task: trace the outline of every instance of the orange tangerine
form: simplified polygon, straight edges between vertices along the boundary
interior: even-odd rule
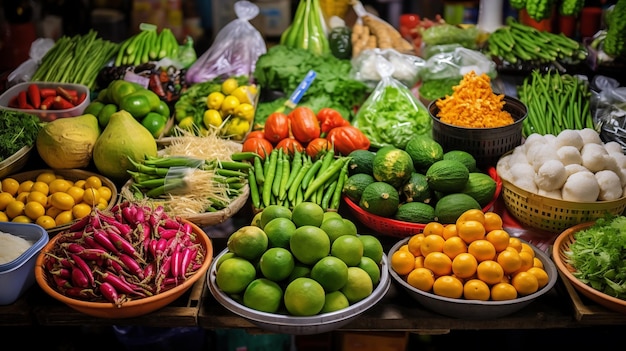
[[[414,269],[408,274],[407,279],[407,283],[412,286],[423,291],[430,291],[433,286],[435,278],[434,277],[433,272],[428,269],[421,267],[419,267]]]
[[[457,278],[453,276],[447,275],[438,277],[433,284],[433,292],[437,295],[452,298],[458,298],[462,297],[463,293],[463,283]]]
[[[539,282],[537,278],[534,274],[524,271],[525,272],[520,272],[514,275],[512,279],[511,283],[515,288],[520,295],[528,295],[533,293],[537,291],[539,287]]]
[[[3,179],[0,183],[0,189],[2,192],[6,192],[14,196],[17,194],[20,184],[16,179],[9,177]]]
[[[456,222],[457,225],[462,222],[469,221],[477,221],[484,225],[485,221],[485,215],[483,211],[478,209],[469,209],[461,214],[458,218]]]
[[[431,270],[434,274],[436,276],[448,275],[452,273],[452,260],[445,254],[441,252],[432,252],[424,257],[424,268]]]
[[[522,246],[522,242],[519,238],[515,237],[510,237],[509,240],[509,244],[508,246],[513,248],[517,250],[518,252],[521,251]]]
[[[509,246],[509,242],[510,236],[508,232],[502,229],[493,229],[495,230],[488,231],[485,237],[486,241],[487,240],[493,244],[497,252],[500,252],[504,250]]]
[[[498,230],[503,229],[503,221],[500,215],[495,212],[489,211],[484,214],[484,225],[487,232],[489,232],[493,230]]]
[[[486,232],[484,226],[481,222],[474,220],[466,220],[468,221],[457,222],[456,227],[458,236],[460,237],[468,244],[476,240],[484,239]]]
[[[425,237],[423,233],[419,233],[412,236],[411,237],[408,242],[408,250],[415,256],[419,256],[421,255],[421,251],[420,247],[422,242],[424,238]]]
[[[537,267],[532,267],[525,272],[532,274],[537,278],[538,282],[538,288],[540,289],[547,285],[549,281],[549,277],[547,273],[544,269]]]
[[[442,252],[443,247],[445,240],[442,236],[436,235],[429,235],[425,236],[421,243],[420,247],[420,251],[422,255],[426,257],[429,253],[434,252]]]
[[[456,228],[456,224],[452,223],[444,226],[443,232],[442,235],[444,238],[445,239],[449,239],[450,237],[454,237],[458,236],[457,230]]]
[[[532,255],[525,251],[518,252],[522,262],[520,269],[516,272],[519,272],[526,271],[532,267],[533,267],[534,262],[534,258]]]
[[[487,260],[479,263],[476,271],[478,278],[482,280],[491,285],[496,284],[501,282],[504,276],[504,272],[502,268],[496,261],[491,260]]]
[[[498,301],[511,300],[517,298],[517,291],[514,286],[509,283],[502,282],[496,284],[491,287],[491,299],[494,301]]]
[[[468,300],[478,300],[485,301],[489,300],[491,294],[490,291],[490,287],[483,281],[479,279],[470,279],[464,283],[463,290],[463,297]]]
[[[454,259],[458,254],[462,253],[467,252],[467,245],[461,238],[457,236],[453,236],[445,240],[442,248],[442,252],[446,254],[450,259]]]
[[[496,261],[501,265],[505,274],[511,274],[517,271],[521,268],[522,264],[522,259],[519,254],[516,250],[504,250],[498,254]]]
[[[468,253],[459,253],[452,261],[452,271],[454,275],[460,278],[467,278],[471,277],[475,274],[477,269],[478,263],[475,257]]]
[[[422,232],[424,236],[428,236],[434,234],[440,236],[442,236],[444,227],[443,224],[442,224],[438,222],[434,221],[426,224]]]
[[[409,273],[414,269],[415,261],[415,257],[407,250],[398,250],[392,254],[390,262],[391,266],[394,271],[400,275],[405,275]]]
[[[467,252],[471,254],[476,258],[479,263],[486,260],[494,260],[496,257],[496,252],[495,248],[492,243],[484,239],[480,239],[472,242],[468,245]]]

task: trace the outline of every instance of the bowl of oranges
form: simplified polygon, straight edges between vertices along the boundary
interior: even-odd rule
[[[407,291],[409,295],[425,307],[437,313],[451,317],[466,319],[489,319],[503,317],[519,310],[549,291],[557,281],[557,271],[555,265],[547,254],[522,239],[512,236],[502,227],[502,218],[496,213],[477,210],[468,210],[453,224],[427,223],[422,232],[400,240],[387,253],[391,278]]]

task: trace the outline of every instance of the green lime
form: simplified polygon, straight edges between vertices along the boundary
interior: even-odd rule
[[[244,226],[230,235],[227,242],[227,246],[230,251],[243,258],[253,261],[261,257],[261,255],[268,249],[268,239],[266,234],[261,228],[254,226]]]
[[[105,105],[105,104],[99,101],[92,101],[85,109],[82,114],[91,114],[97,117],[100,112]]]
[[[330,253],[330,248],[331,246],[329,236],[321,229],[314,226],[306,225],[296,229],[290,239],[290,249],[295,258],[302,263],[311,265],[316,263],[316,262]]]
[[[243,292],[251,281],[252,282],[256,276],[256,270],[253,264],[244,258],[236,257],[226,259],[222,262],[216,274],[216,282],[218,287],[224,292],[228,294],[237,294]]]
[[[160,137],[165,129],[165,127],[168,121],[168,117],[162,115],[154,112],[150,112],[141,120],[141,124],[151,133],[154,138]]]
[[[343,287],[346,283],[348,278],[348,266],[340,259],[333,256],[326,256],[318,261],[311,269],[311,278],[320,283],[326,292],[336,291]]]
[[[357,234],[356,227],[352,225],[351,221],[341,218],[330,218],[322,222],[320,228],[326,232],[330,239],[331,243],[335,241],[335,239],[343,235],[351,235],[356,236]]]
[[[327,220],[328,219],[334,218],[338,218],[342,219],[343,217],[338,212],[334,211],[325,211],[323,217],[323,222]]]
[[[265,225],[263,229],[268,237],[269,243],[269,247],[276,247],[289,248],[289,242],[291,237],[295,231],[296,227],[294,223],[289,219],[285,218],[274,218]]]
[[[270,221],[275,218],[286,218],[291,220],[292,216],[292,211],[287,207],[279,205],[269,205],[262,210],[261,215],[261,219],[260,223],[262,228],[264,228],[266,224]]]
[[[381,262],[384,251],[381,243],[378,238],[372,235],[358,235],[359,240],[361,240],[363,247],[363,256],[369,257],[375,261],[373,262],[379,263]]]
[[[357,266],[360,262],[363,255],[363,245],[356,235],[342,235],[333,242],[331,246],[331,255],[336,257],[340,259],[345,262],[349,266]]]
[[[325,301],[325,292],[322,286],[316,281],[310,278],[301,277],[294,280],[286,287],[284,295],[284,303],[287,310],[291,315],[298,316],[310,316],[318,314],[323,308]]]
[[[367,256],[363,256],[358,266],[367,272],[371,279],[373,284],[376,285],[380,280],[381,275],[381,271],[379,266],[374,260]]]
[[[250,225],[257,226],[257,227],[261,227],[261,216],[262,212],[257,212],[259,213],[256,213],[251,221]]]
[[[160,100],[158,107],[154,110],[151,112],[155,112],[160,114],[164,116],[170,117],[171,115],[171,111],[167,102]]]
[[[115,104],[120,106],[122,99],[126,96],[144,88],[133,82],[119,79],[121,80],[116,80],[110,83],[108,87],[108,101],[115,103]]]
[[[107,126],[109,121],[112,114],[118,111],[118,107],[114,104],[106,104],[100,111],[97,116],[99,125],[103,128]]]
[[[283,296],[282,288],[274,281],[264,278],[259,278],[252,281],[245,290],[243,297],[243,304],[247,307],[264,312],[273,313],[277,312],[281,304]]]
[[[287,280],[289,282],[301,277],[310,277],[311,269],[310,265],[305,265],[301,263],[297,262],[296,263],[290,275]]]
[[[218,270],[221,264],[222,263],[227,259],[234,257],[236,257],[235,253],[231,252],[227,252],[225,253],[219,257],[215,264],[215,269]]]
[[[131,114],[135,119],[140,120],[150,112],[151,112],[151,103],[147,96],[146,92],[140,91],[136,91],[136,92],[123,96],[120,101],[118,105],[121,110],[124,110]]]
[[[325,302],[323,307],[320,313],[327,313],[337,311],[349,307],[349,302],[345,295],[340,291],[332,291],[334,292],[327,293],[325,297]]]
[[[294,207],[292,211],[292,221],[295,223],[296,227],[299,227],[307,225],[318,227],[320,227],[323,221],[324,215],[324,211],[322,207],[318,204],[313,202],[301,202]]]
[[[265,277],[276,282],[286,279],[291,273],[295,265],[295,261],[293,256],[289,250],[279,247],[275,247],[267,250],[260,258],[259,263],[260,270]]]
[[[348,280],[346,284],[340,291],[344,293],[350,303],[353,304],[367,297],[372,293],[373,289],[373,283],[369,275],[366,271],[361,268],[357,267],[348,267]]]

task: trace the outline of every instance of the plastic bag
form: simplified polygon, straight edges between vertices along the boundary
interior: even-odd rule
[[[614,80],[608,80],[604,82],[599,82],[599,76],[594,77],[593,85],[601,89],[598,93],[592,94],[590,100],[590,105],[594,122],[601,127],[600,136],[604,142],[615,141],[622,145],[622,149],[626,152],[626,87],[620,87],[618,82]]]
[[[29,59],[24,62],[8,75],[7,80],[7,86],[9,87],[19,83],[30,81],[32,76],[40,64],[42,59],[45,55],[55,44],[54,40],[47,38],[37,38],[31,45],[29,53]]]
[[[255,4],[248,1],[239,1],[234,4],[234,8],[237,18],[226,25],[217,34],[211,47],[196,60],[189,68],[186,75],[187,83],[192,84],[209,81],[218,78],[226,79],[233,76],[252,76],[258,57],[268,51],[261,33],[249,22],[259,14],[259,7]]]
[[[381,79],[377,86],[356,114],[353,125],[361,130],[370,140],[371,146],[380,147],[391,145],[403,149],[411,138],[416,135],[430,133],[432,125],[430,116],[426,108],[412,93],[404,84],[392,77],[394,69],[392,63],[380,55],[376,55],[376,67]]]
[[[352,59],[352,74],[356,79],[365,83],[373,89],[381,79],[381,77],[376,68],[376,57],[381,56],[388,60],[394,67],[392,77],[403,83],[406,87],[412,87],[418,82],[420,70],[424,67],[425,61],[421,58],[414,55],[403,54],[394,49],[368,49],[363,51],[356,57]]]
[[[437,79],[457,78],[460,80],[466,74],[473,70],[478,75],[487,74],[490,78],[494,79],[497,74],[495,62],[483,54],[478,51],[469,49],[462,47],[457,47],[450,51],[445,51],[435,54],[426,60],[424,67],[421,71],[420,77],[423,81]]]

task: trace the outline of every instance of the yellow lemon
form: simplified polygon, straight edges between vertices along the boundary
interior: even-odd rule
[[[217,127],[219,127],[223,122],[222,116],[220,112],[218,110],[214,109],[209,109],[204,112],[203,117],[203,123],[206,128]]]
[[[241,86],[237,88],[229,95],[234,96],[238,99],[240,103],[249,103],[251,104],[254,100],[254,96],[251,92],[248,86]]]
[[[74,198],[70,195],[64,192],[56,192],[51,195],[50,200],[50,204],[55,207],[64,211],[71,210],[75,203]]]
[[[228,78],[223,82],[221,86],[221,90],[224,95],[230,95],[233,91],[239,87],[239,84],[236,79],[232,78]]]
[[[232,95],[228,95],[224,100],[221,105],[222,106],[218,109],[222,112],[223,116],[234,114],[234,112],[237,106],[241,103],[239,99],[236,96]]]
[[[102,186],[102,181],[99,177],[95,176],[90,176],[86,179],[85,180],[85,186],[84,184],[85,189],[89,188],[93,188],[98,189]]]
[[[212,109],[220,109],[225,99],[225,95],[223,93],[219,92],[212,92],[207,96],[206,103],[207,108]]]

